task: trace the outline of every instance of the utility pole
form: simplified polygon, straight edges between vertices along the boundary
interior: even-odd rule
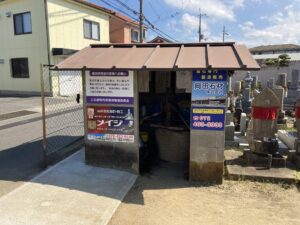
[[[140,43],[143,43],[144,40],[142,39],[144,39],[143,34],[143,22],[144,18],[143,11],[143,0],[140,0],[140,19],[139,23],[140,35]]]
[[[225,26],[223,26],[223,33],[222,31],[223,35],[223,39],[222,39],[224,43],[225,39],[225,35],[229,35],[225,28]]]
[[[202,33],[202,16],[208,16],[206,14],[202,14],[201,11],[201,9],[199,9],[199,32],[198,30],[199,36],[199,44],[204,37],[204,35]]]

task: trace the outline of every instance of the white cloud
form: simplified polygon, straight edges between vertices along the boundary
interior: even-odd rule
[[[199,14],[199,9],[201,8],[202,13],[205,13],[209,15],[212,19],[221,20],[226,19],[224,20],[234,21],[235,19],[235,15],[234,11],[236,8],[243,7],[244,5],[244,0],[228,0],[224,1],[220,0],[188,0],[190,1],[184,0],[164,0],[167,5],[168,3],[168,5],[176,8],[181,9],[189,13]]]
[[[274,15],[272,16],[262,18],[269,22],[269,26],[262,28],[257,28],[254,23],[250,21],[246,22],[239,26],[243,34],[243,39],[247,41],[244,41],[251,44],[249,45],[272,44],[291,43],[300,44],[300,8],[299,4],[289,4],[279,12],[274,13]]]
[[[194,32],[198,32],[199,26],[199,17],[188,14],[190,13],[186,13],[182,15],[180,24],[181,22],[182,27],[186,32],[190,33]],[[206,21],[202,21],[202,31],[208,30],[207,29],[207,23]]]

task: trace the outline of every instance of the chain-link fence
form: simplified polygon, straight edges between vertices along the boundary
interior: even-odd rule
[[[43,107],[43,125],[45,157],[46,157],[48,162],[55,161],[71,152],[83,142],[84,129],[83,114],[82,87],[82,82],[81,71],[62,71],[52,70],[48,67],[44,66],[42,69],[42,79],[41,79]]]

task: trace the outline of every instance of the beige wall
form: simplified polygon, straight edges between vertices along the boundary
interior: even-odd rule
[[[70,49],[79,50],[92,44],[109,43],[109,15],[103,12],[86,7],[80,4],[76,4],[72,1],[52,0],[48,0],[49,31],[50,41],[50,49],[55,48],[63,48]],[[100,41],[87,39],[84,38],[83,27],[83,20],[85,19],[97,22],[100,24]],[[51,63],[54,63],[53,58]]]
[[[0,92],[7,93],[13,92],[28,93],[40,93],[40,63],[48,64],[48,48],[44,0],[8,0],[0,3],[0,60],[4,58],[4,64],[0,64]],[[74,2],[69,0],[48,0],[48,10],[50,45],[50,51],[55,48],[63,48],[79,50],[93,43],[109,43],[109,15],[103,12]],[[31,11],[32,30],[32,34],[18,35],[14,35],[13,14],[26,12]],[[10,58],[25,57],[29,59],[29,68],[30,78],[12,78],[11,71]],[[83,32],[83,18],[100,23],[100,41],[84,39]],[[58,62],[57,57],[53,57],[51,51],[50,54],[50,63],[54,64]],[[12,16],[9,18],[5,17],[7,12],[11,12]]]
[[[46,65],[48,61],[47,52],[46,27],[43,1],[35,0],[11,0],[0,3],[0,59],[4,59],[4,64],[0,64],[0,92],[40,92],[40,63],[45,63]],[[13,14],[21,13],[31,11],[32,30],[32,34],[18,35],[14,35],[14,29]],[[26,57],[29,61],[29,68],[30,78],[12,78],[10,58]],[[6,12],[11,12],[11,17],[6,17]]]

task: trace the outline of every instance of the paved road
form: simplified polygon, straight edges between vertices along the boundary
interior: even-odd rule
[[[1,122],[0,127],[0,196],[3,196],[20,185],[25,181],[31,178],[44,169],[44,163],[42,143],[42,128],[41,115],[38,111],[35,115],[29,117],[23,117]],[[69,108],[67,111],[62,107],[58,110],[50,113],[47,120],[49,127],[48,125],[49,144],[55,144],[52,149],[63,146],[65,139],[72,141],[82,134],[83,130],[82,117],[82,109],[80,105]],[[27,110],[35,108],[39,111],[38,106],[39,98],[28,98],[27,104],[24,98],[20,99],[16,98],[8,100],[8,98],[0,98],[1,107],[0,114],[20,110]]]

